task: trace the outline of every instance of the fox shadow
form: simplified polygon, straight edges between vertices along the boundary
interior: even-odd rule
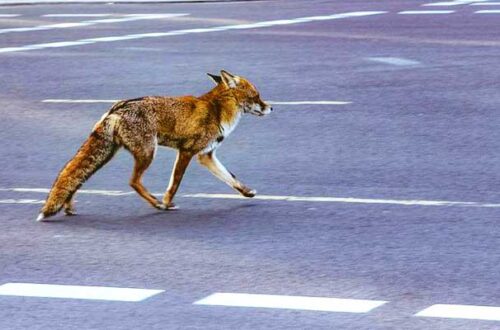
[[[113,212],[103,212],[99,214],[93,213],[85,213],[85,210],[78,214],[73,216],[61,216],[56,219],[49,225],[54,225],[62,229],[71,231],[78,229],[78,231],[106,231],[121,232],[129,234],[147,235],[149,234],[154,235],[163,234],[167,236],[174,235],[179,233],[205,231],[209,232],[225,230],[256,220],[255,215],[262,206],[255,202],[247,202],[230,205],[219,206],[212,208],[205,207],[199,208],[193,207],[189,208],[187,207],[176,210],[165,211],[149,210],[133,215],[125,210],[117,210]]]

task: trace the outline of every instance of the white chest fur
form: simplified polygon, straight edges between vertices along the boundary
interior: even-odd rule
[[[237,114],[232,121],[227,123],[223,123],[221,126],[221,130],[222,136],[227,137],[235,128],[239,122],[241,117],[241,112],[238,112]]]
[[[231,122],[229,122],[221,124],[220,129],[221,136],[218,137],[213,140],[203,149],[202,153],[207,153],[216,149],[222,142],[235,128],[238,124],[240,120],[241,116],[241,112],[238,112],[238,113]]]

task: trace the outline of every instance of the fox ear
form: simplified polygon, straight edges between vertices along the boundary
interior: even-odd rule
[[[227,87],[231,88],[235,88],[239,82],[240,81],[239,77],[232,74],[224,70],[221,70],[221,76],[222,80]]]
[[[222,81],[222,80],[221,76],[214,75],[209,73],[207,73],[207,74],[217,85],[221,83]]]

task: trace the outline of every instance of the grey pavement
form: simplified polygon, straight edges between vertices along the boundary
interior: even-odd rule
[[[500,14],[475,12],[496,7],[452,3],[448,6],[424,7],[425,1],[290,1],[228,3],[10,6],[0,8],[0,170],[0,283],[29,283],[157,289],[166,291],[141,302],[128,302],[0,296],[0,329],[489,329],[500,329],[500,321],[441,317],[416,317],[417,312],[436,304],[449,304],[500,307],[500,237],[499,226],[500,172],[499,19]],[[61,167],[71,158],[110,103],[48,103],[47,99],[110,100],[150,95],[199,95],[212,87],[205,73],[224,69],[246,77],[258,87],[264,99],[283,102],[304,101],[302,105],[274,105],[275,111],[265,118],[245,117],[218,152],[221,161],[244,182],[259,192],[263,199],[192,198],[188,194],[233,194],[231,190],[196,163],[191,164],[178,193],[179,211],[160,212],[147,206],[136,194],[76,194],[77,217],[58,216],[56,223],[34,222],[46,194],[31,189],[49,188]],[[370,312],[358,314],[287,309],[209,306],[192,304],[216,292],[225,292],[388,301]],[[133,159],[123,150],[81,189],[130,192],[128,184]],[[161,193],[167,185],[175,152],[161,148],[143,182],[152,192]],[[228,26],[364,11],[384,12],[375,15],[228,30]],[[474,206],[427,206],[392,204],[390,200],[475,202]],[[135,14],[183,13],[187,16],[126,21],[118,19]],[[158,36],[113,39],[77,44],[80,40],[166,32]],[[446,14],[397,14],[408,10],[452,10]],[[343,105],[317,105],[309,101],[348,101]],[[294,201],[292,197],[318,197],[318,201]],[[335,201],[331,198],[354,198],[359,202]],[[274,200],[264,196],[288,196],[289,200]],[[61,25],[92,20],[84,26]],[[68,15],[93,14],[92,18]]]
[[[260,0],[107,0],[109,1],[103,0],[3,0],[0,2],[0,6],[25,5],[51,5],[74,4],[157,4],[180,3],[199,3],[222,2],[234,2],[257,1],[262,1]]]

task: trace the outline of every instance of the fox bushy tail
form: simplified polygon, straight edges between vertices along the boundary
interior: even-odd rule
[[[114,128],[116,120],[115,115],[111,115],[97,123],[88,139],[85,141],[76,154],[63,168],[56,179],[50,191],[46,201],[37,220],[40,221],[55,214],[60,211],[65,204],[70,202],[74,194],[88,178],[109,161],[114,155],[120,146],[114,140]]]

